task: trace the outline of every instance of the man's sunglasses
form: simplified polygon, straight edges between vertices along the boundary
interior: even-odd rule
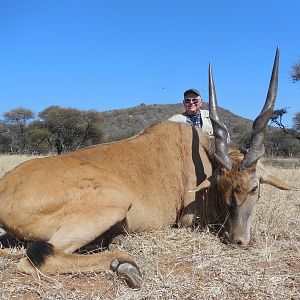
[[[185,98],[184,101],[184,103],[188,104],[189,103],[197,104],[199,100],[198,98]]]

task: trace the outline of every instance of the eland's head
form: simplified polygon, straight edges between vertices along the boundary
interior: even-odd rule
[[[210,116],[214,130],[215,144],[215,157],[218,167],[211,177],[202,182],[194,191],[208,188],[217,187],[219,196],[226,208],[227,214],[225,226],[226,230],[225,235],[228,241],[234,244],[242,246],[248,244],[250,240],[250,231],[255,212],[255,205],[258,201],[260,188],[260,183],[267,183],[281,189],[293,189],[293,187],[268,173],[263,167],[259,160],[264,154],[264,132],[268,122],[272,115],[277,93],[278,79],[279,49],[277,49],[267,97],[264,105],[260,113],[254,122],[249,150],[247,152],[229,149],[227,141],[228,131],[221,121],[217,109],[217,102],[211,65],[209,67],[209,104]]]

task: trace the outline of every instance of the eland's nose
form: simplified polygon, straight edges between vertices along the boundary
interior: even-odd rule
[[[231,242],[235,245],[240,247],[247,246],[249,242],[247,239],[237,238],[235,240],[234,238]]]
[[[247,246],[249,242],[250,241],[246,238],[239,237],[235,237],[231,235],[226,231],[224,234],[225,237],[228,242],[233,244],[234,245],[241,247],[243,246]]]
[[[243,245],[243,241],[239,239],[237,240],[235,240],[234,243],[235,244],[238,246],[242,246]]]

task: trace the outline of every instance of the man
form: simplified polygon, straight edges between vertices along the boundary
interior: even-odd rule
[[[197,89],[189,89],[184,92],[184,98],[183,102],[185,109],[184,113],[174,115],[168,120],[175,122],[181,122],[189,124],[196,127],[200,127],[206,133],[211,136],[213,136],[213,130],[210,118],[209,117],[209,111],[200,109],[202,105],[202,99],[200,93]]]

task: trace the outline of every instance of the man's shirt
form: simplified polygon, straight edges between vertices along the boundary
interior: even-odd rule
[[[213,136],[213,130],[210,118],[209,117],[209,111],[207,110],[201,110],[198,114],[190,116],[185,112],[181,114],[177,114],[169,118],[169,121],[186,123],[196,127],[202,128],[202,130],[206,133],[211,136]]]

